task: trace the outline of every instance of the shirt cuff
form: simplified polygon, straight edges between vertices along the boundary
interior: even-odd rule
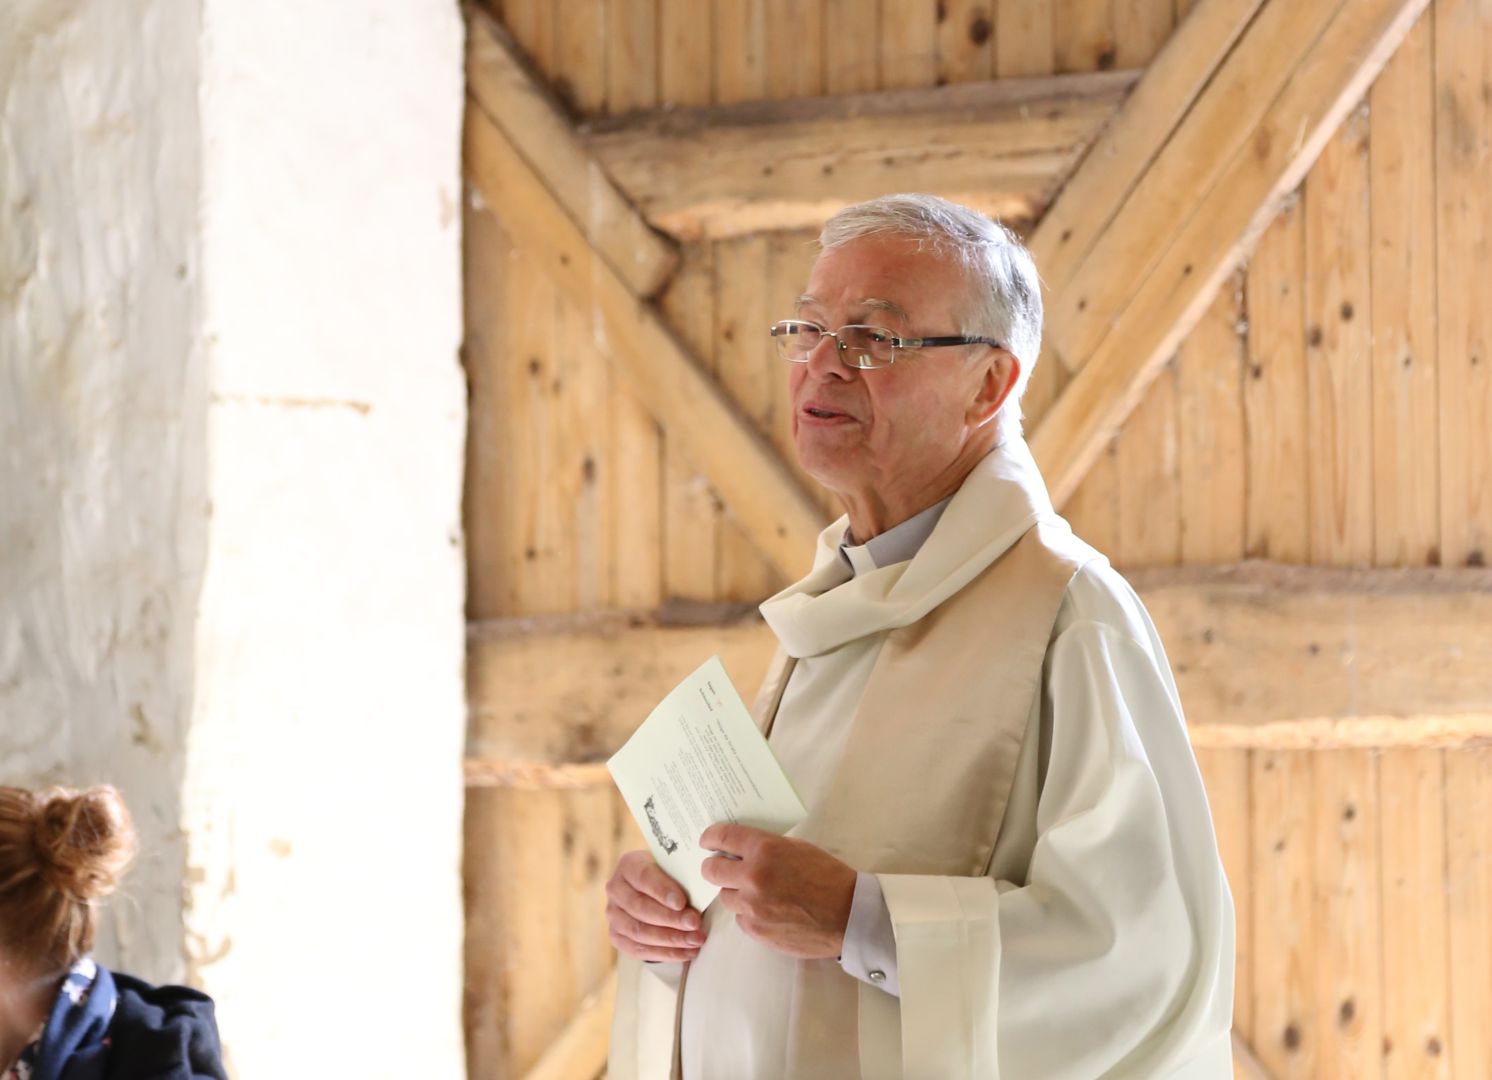
[[[894,929],[879,881],[874,874],[858,873],[840,959],[841,969],[854,977],[899,998]]]

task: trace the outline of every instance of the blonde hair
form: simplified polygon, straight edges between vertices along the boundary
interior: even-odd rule
[[[13,787],[0,787],[0,945],[12,963],[37,976],[61,973],[93,949],[97,920],[96,903],[113,891],[136,851],[137,839],[131,818],[119,793],[112,786],[96,786],[83,791],[54,788],[39,792]]]

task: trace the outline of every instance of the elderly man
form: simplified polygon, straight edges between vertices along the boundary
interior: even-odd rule
[[[896,195],[848,208],[830,220],[797,314],[770,329],[789,370],[796,449],[804,468],[841,498],[847,514],[820,535],[813,570],[760,608],[782,646],[757,702],[757,719],[810,815],[784,838],[724,822],[704,832],[705,876],[723,891],[702,916],[644,851],[623,854],[608,885],[610,934],[621,956],[609,1075],[615,1078],[960,1077],[1229,1077],[1234,918],[1203,791],[1163,648],[1135,592],[1055,514],[1020,430],[1019,397],[1039,353],[1042,301],[1031,257],[1009,232],[977,213],[932,196]]]

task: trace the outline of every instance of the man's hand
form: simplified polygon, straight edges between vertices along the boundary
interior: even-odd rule
[[[622,953],[646,961],[686,961],[695,959],[706,938],[699,913],[688,906],[684,890],[661,869],[647,850],[636,850],[622,854],[606,887],[608,902],[606,910],[612,944]]]
[[[746,934],[787,955],[804,959],[835,958],[840,955],[857,877],[856,870],[806,841],[782,837],[743,825],[717,824],[703,831],[699,846],[737,856],[737,860],[717,855],[704,860],[701,871],[707,881],[721,886],[720,903],[735,915],[737,923]]]

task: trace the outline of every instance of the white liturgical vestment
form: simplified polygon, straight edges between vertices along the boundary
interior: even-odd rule
[[[707,942],[692,964],[642,965],[622,957],[609,1074],[614,1078],[965,1077],[971,1078],[1230,1077],[1234,918],[1204,794],[1164,651],[1138,598],[1099,554],[1077,540],[1053,511],[1025,442],[1011,437],[976,466],[909,562],[849,569],[839,550],[848,525],[843,518],[823,532],[811,574],[761,606],[782,647],[757,704],[758,721],[810,814],[791,834],[820,845],[878,882],[894,935],[897,997],[829,960],[795,961],[744,935],[717,903],[706,912]]]

